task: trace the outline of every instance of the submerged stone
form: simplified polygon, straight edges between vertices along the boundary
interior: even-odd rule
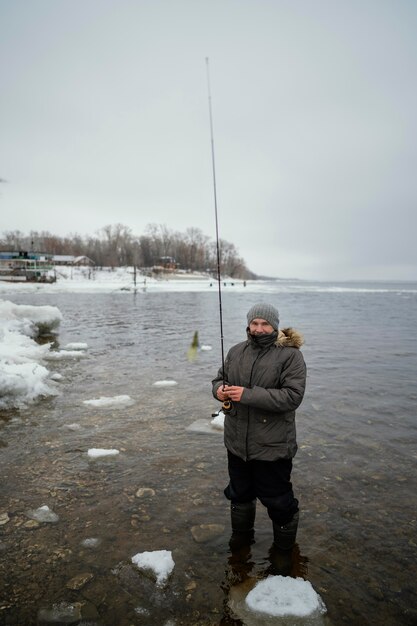
[[[81,589],[83,587],[94,577],[93,574],[89,573],[81,573],[72,578],[66,585],[67,589],[77,590]]]
[[[203,543],[212,539],[220,535],[224,532],[224,526],[219,524],[202,524],[191,527],[191,532],[194,539],[197,543]]]
[[[23,524],[23,528],[28,529],[33,529],[38,528],[40,527],[40,523],[38,521],[31,519],[30,519]]]
[[[0,526],[7,524],[10,520],[10,518],[7,512],[2,512],[4,513],[0,513]]]
[[[50,509],[47,505],[44,505],[34,510],[29,510],[26,514],[29,518],[38,522],[51,523],[55,523],[59,521],[59,516]]]
[[[52,608],[46,609],[40,609],[38,613],[38,624],[77,624],[81,619],[81,609],[79,604],[71,604],[64,602],[52,605]]]
[[[136,497],[140,498],[143,497],[147,496],[151,497],[155,496],[155,492],[152,488],[142,487],[143,488],[139,488],[136,493]]]
[[[101,543],[101,539],[90,537],[92,538],[87,538],[82,541],[81,544],[84,547],[93,549],[98,547]]]

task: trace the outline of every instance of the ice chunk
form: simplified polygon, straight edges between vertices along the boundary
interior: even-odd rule
[[[278,575],[280,576],[268,576],[265,580],[259,581],[246,597],[246,603],[251,610],[277,617],[288,616],[306,617],[315,614],[326,613],[326,608],[322,600],[313,588],[310,582],[306,581],[301,578],[293,578]]]
[[[116,408],[120,408],[124,406],[130,406],[136,402],[128,395],[117,395],[119,396],[107,397],[102,396],[98,399],[86,400],[82,402],[85,404],[91,406],[99,407]]]
[[[67,350],[87,350],[88,348],[88,344],[83,342],[71,342],[73,343],[69,343],[62,349]]]
[[[92,448],[88,450],[88,456],[91,458],[97,458],[105,456],[115,456],[119,454],[119,450],[115,449],[106,449]]]
[[[170,380],[160,380],[153,383],[153,386],[160,387],[165,387],[174,386],[178,384],[175,380],[174,380],[168,379]]]
[[[173,570],[175,565],[170,551],[164,550],[158,550],[160,551],[143,552],[135,555],[131,559],[133,564],[134,564],[140,569],[153,572],[156,577],[156,582],[158,586],[163,586],[166,581]]]
[[[213,427],[219,430],[224,430],[224,424],[225,414],[221,410],[210,422]]]
[[[0,303],[0,319],[17,320],[25,325],[30,336],[35,336],[42,334],[49,333],[57,328],[62,320],[62,314],[57,307],[46,305],[42,306],[26,305],[17,305],[9,301],[2,301]]]
[[[8,363],[0,360],[0,409],[4,409],[13,407],[20,408],[42,396],[56,395],[57,391],[48,384],[49,378],[49,371],[43,366],[35,362],[27,363]]]
[[[82,541],[81,545],[86,548],[93,549],[97,548],[100,544],[102,539],[90,537],[92,538],[87,538]]]
[[[209,419],[200,418],[188,426],[186,427],[186,431],[191,432],[213,434],[217,436],[223,431],[219,428],[212,425],[212,421]]]
[[[57,361],[73,359],[80,359],[88,357],[85,352],[77,350],[59,350],[57,351],[51,351],[46,354],[44,358],[49,361]]]
[[[201,351],[208,351],[212,350],[212,346],[210,345],[201,345],[200,348]]]
[[[28,518],[41,522],[50,523],[54,523],[59,521],[59,516],[55,513],[46,505],[43,505],[37,509],[33,510],[29,510],[26,514]]]

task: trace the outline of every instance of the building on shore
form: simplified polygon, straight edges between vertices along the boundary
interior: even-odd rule
[[[62,255],[52,255],[52,261],[53,265],[60,266],[94,267],[95,263],[92,259],[86,256]]]
[[[51,283],[56,282],[56,273],[52,261],[52,255],[25,251],[15,251],[9,252],[0,252],[0,281],[13,282],[46,282]]]

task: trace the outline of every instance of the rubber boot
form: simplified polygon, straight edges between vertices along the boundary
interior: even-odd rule
[[[294,547],[295,543],[298,526],[299,518],[299,514],[297,511],[294,515],[291,521],[281,527],[277,522],[273,521],[274,544],[278,549],[283,550],[290,550]]]
[[[293,550],[283,550],[279,548],[273,543],[269,551],[268,560],[270,561],[270,565],[265,573],[268,575],[273,575],[290,576],[292,567],[292,558]]]
[[[244,546],[250,546],[254,539],[254,524],[256,512],[256,500],[244,503],[231,503],[231,517],[232,535],[229,544],[231,550],[234,551],[238,550]]]

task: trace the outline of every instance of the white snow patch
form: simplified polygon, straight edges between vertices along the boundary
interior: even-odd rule
[[[133,405],[135,401],[128,395],[117,395],[119,396],[108,397],[102,396],[97,399],[86,400],[82,402],[85,404],[91,406],[99,407],[103,407],[120,408],[124,406],[128,406]]]
[[[87,453],[90,458],[98,458],[106,456],[115,456],[119,454],[119,450],[115,449],[110,449],[90,448],[92,449],[88,449],[88,453]]]
[[[251,610],[276,617],[289,616],[306,617],[316,613],[326,613],[326,608],[321,598],[316,592],[309,581],[306,581],[301,578],[284,577],[285,576],[268,576],[265,580],[259,581],[246,597],[246,603]]]
[[[165,387],[174,386],[178,384],[175,380],[160,380],[153,383],[153,386],[161,387]]]
[[[171,551],[163,550],[158,551],[144,552],[134,555],[131,560],[139,569],[151,571],[156,575],[156,582],[158,586],[163,586],[174,568],[175,564],[173,560]]]

